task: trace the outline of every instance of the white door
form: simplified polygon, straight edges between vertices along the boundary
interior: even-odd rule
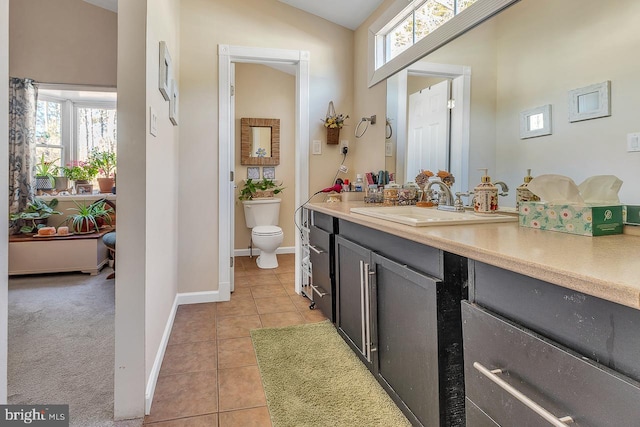
[[[448,102],[450,91],[450,80],[446,80],[421,90],[409,96],[408,142],[406,156],[406,181],[413,181],[420,171],[426,169],[436,173],[440,170],[449,170],[449,142],[450,114],[448,106]]]

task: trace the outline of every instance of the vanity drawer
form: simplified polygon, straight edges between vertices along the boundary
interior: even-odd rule
[[[311,211],[312,217],[312,225],[325,231],[329,233],[337,233],[337,228],[335,225],[335,218],[329,215],[321,213],[316,211]]]
[[[334,235],[327,232],[315,226],[310,226],[310,242],[309,253],[312,269],[312,278],[311,285],[313,294],[312,299],[315,304],[315,308],[320,310],[329,320],[334,321],[334,306],[333,302],[334,286],[334,275],[333,254]]]
[[[465,401],[466,427],[501,427],[497,424],[491,418],[469,399],[467,398]]]
[[[571,426],[613,427],[638,425],[640,418],[640,384],[588,359],[582,357],[544,338],[478,306],[465,301],[462,305],[465,381],[466,397],[470,400],[489,417],[501,426],[549,426],[550,422],[516,398],[506,389],[512,387],[556,417],[571,416],[575,422]],[[502,372],[490,372],[499,368]],[[499,385],[500,380],[507,384]],[[474,427],[469,421],[467,426]]]

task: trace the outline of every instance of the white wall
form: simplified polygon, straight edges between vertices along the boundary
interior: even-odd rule
[[[173,68],[176,78],[180,77],[179,0],[155,0],[148,6],[146,2],[123,2],[119,5],[118,64],[118,155],[118,236],[116,291],[116,377],[115,414],[117,419],[139,417],[144,414],[145,384],[152,384],[148,392],[152,393],[155,379],[154,363],[158,354],[162,353],[162,339],[177,292],[178,205],[178,128],[171,125],[168,116],[169,105],[158,91],[159,57],[159,40],[165,40],[174,61]],[[158,116],[158,133],[156,138],[148,133],[149,107],[154,108]]]
[[[218,203],[217,199],[218,129],[218,67],[217,44],[301,50],[310,51],[310,140],[319,139],[327,141],[322,123],[329,101],[333,100],[338,111],[352,116],[353,58],[353,32],[344,28],[286,5],[276,0],[218,0],[214,2],[206,0],[182,0],[181,5],[181,81],[181,110],[182,122],[180,128],[180,197],[179,292],[212,291],[218,289]],[[314,192],[330,185],[342,159],[338,146],[323,145],[323,155],[310,157],[310,191]]]
[[[8,58],[9,36],[8,30],[9,22],[9,5],[8,0],[0,0],[0,81],[6,82],[0,86],[0,170],[8,171],[8,84],[9,78],[8,69]],[[7,345],[8,323],[8,266],[8,227],[0,227],[0,404],[7,404]],[[8,175],[4,172],[0,177],[0,223],[7,224],[8,220]]]
[[[10,0],[10,75],[16,77],[31,78],[39,82],[81,84],[116,87],[117,39],[117,14],[80,0]]]
[[[146,230],[145,325],[146,377],[148,382],[152,371],[154,360],[160,349],[161,341],[177,292],[178,226],[178,175],[179,129],[169,121],[169,102],[164,99],[158,88],[159,62],[159,41],[165,41],[173,62],[172,66],[175,80],[180,81],[180,29],[179,25],[180,9],[180,0],[153,0],[147,12],[147,61],[146,78],[147,118],[140,126],[146,129]],[[154,108],[158,116],[158,133],[155,138],[148,131],[148,106]]]
[[[146,126],[148,109],[146,99],[146,37],[147,1],[120,2],[118,17],[118,219],[118,240],[116,256],[117,270],[116,282],[115,345],[115,380],[114,413],[117,420],[144,416],[145,396],[145,331],[146,311],[145,291],[146,283],[147,217]]]

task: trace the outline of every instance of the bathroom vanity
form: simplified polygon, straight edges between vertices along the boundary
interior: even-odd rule
[[[640,418],[640,298],[640,267],[634,256],[640,246],[640,237],[627,235],[595,237],[576,236],[519,227],[514,223],[413,227],[353,213],[349,209],[364,203],[310,203],[313,216],[335,225],[333,247],[335,280],[334,305],[336,329],[415,426],[472,426],[553,425],[606,426],[634,425]]]

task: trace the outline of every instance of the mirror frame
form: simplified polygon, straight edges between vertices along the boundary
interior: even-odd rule
[[[256,165],[260,166],[265,165],[279,165],[280,161],[280,119],[250,118],[241,118],[241,165]],[[251,127],[271,127],[271,157],[251,157],[252,136]]]
[[[373,86],[415,62],[488,19],[519,0],[479,0],[461,13],[454,17],[394,58],[383,64],[381,58],[382,52],[378,50],[377,34],[396,16],[404,10],[413,7],[413,2],[407,7],[407,0],[397,0],[368,28],[368,67],[369,89]]]

